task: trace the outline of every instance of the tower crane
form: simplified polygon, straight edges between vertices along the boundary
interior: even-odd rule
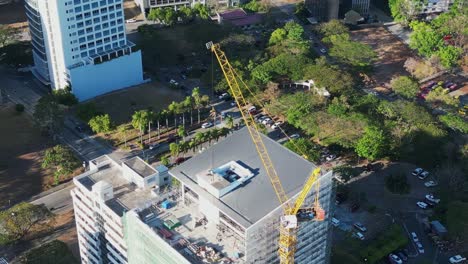
[[[239,109],[253,143],[264,167],[283,210],[283,214],[280,219],[278,249],[279,258],[281,264],[293,264],[296,250],[297,240],[298,222],[305,221],[323,221],[325,218],[325,212],[319,203],[319,184],[320,168],[318,167],[313,170],[296,200],[291,202],[282,185],[273,163],[262,139],[260,130],[254,120],[253,116],[247,109],[249,105],[241,89],[240,83],[247,87],[231,65],[228,59],[218,43],[208,42],[205,47],[214,53],[221,68],[230,89],[232,95]],[[315,183],[316,191],[313,208],[301,208],[304,202]]]

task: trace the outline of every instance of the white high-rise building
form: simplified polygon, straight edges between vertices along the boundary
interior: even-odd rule
[[[126,39],[124,15],[123,10],[123,0],[26,0],[25,4],[33,47],[34,66],[32,70],[34,75],[44,83],[49,84],[52,89],[62,89],[68,86],[80,101],[105,93],[144,82],[141,57],[141,52],[136,50],[134,44]]]
[[[75,187],[72,193],[82,263],[140,264],[145,263],[170,264],[233,263],[241,264],[278,263],[278,245],[280,218],[283,211],[260,159],[250,138],[247,128],[243,128],[169,171],[165,166],[152,167],[137,156],[119,163],[104,155],[90,162],[88,171],[74,178]],[[325,171],[319,178],[320,185],[313,189],[306,198],[305,207],[313,205],[316,195],[326,214],[326,221],[314,221],[307,217],[300,220],[296,247],[295,264],[329,264],[333,187],[333,171]],[[292,199],[296,198],[315,165],[266,137],[262,136],[287,195]]]

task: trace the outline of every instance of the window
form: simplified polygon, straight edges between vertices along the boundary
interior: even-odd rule
[[[88,4],[87,4],[83,6],[83,10],[85,11],[90,9],[90,5]]]
[[[79,14],[81,15],[76,15],[76,20],[82,20],[83,19],[83,15]]]
[[[87,40],[86,39],[85,37],[81,37],[80,39],[79,37],[79,42],[82,43],[83,43]]]
[[[93,22],[96,24],[100,22],[100,18],[95,18],[94,17]]]
[[[78,22],[77,25],[78,28],[82,28],[84,25],[84,23],[82,22]]]
[[[94,35],[90,34],[92,35],[88,35],[87,37],[87,41],[90,41],[94,39]]]
[[[106,43],[110,41],[110,39],[111,38],[107,37],[102,40]]]
[[[102,26],[104,28],[108,28],[109,27],[109,23],[103,23]]]
[[[106,15],[105,15],[101,17],[102,21],[104,21],[108,20],[108,16]]]
[[[86,44],[82,44],[81,46],[80,44],[80,50],[82,50],[86,49]]]
[[[109,44],[110,45],[106,45],[105,48],[106,50],[110,50],[111,49],[111,45]]]
[[[82,8],[80,7],[75,7],[75,12],[81,12],[82,10]]]
[[[101,25],[96,25],[94,28],[95,31],[101,30]]]
[[[74,0],[74,4],[76,5],[81,4],[81,0]]]
[[[164,177],[163,180],[166,181],[170,178],[167,177]]]
[[[95,16],[99,15],[99,10],[96,10],[92,11],[92,14]]]
[[[99,32],[95,34],[95,38],[101,38],[102,37],[102,33]]]
[[[111,34],[115,34],[117,31],[117,29],[116,28],[112,28],[111,30]]]
[[[92,5],[92,8],[97,8],[98,7],[98,3],[97,2],[93,2],[95,3],[92,3],[91,7]]]

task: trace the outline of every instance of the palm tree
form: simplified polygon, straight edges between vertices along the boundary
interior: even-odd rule
[[[217,141],[218,141],[220,136],[221,136],[221,132],[220,134],[221,131],[217,128],[215,128],[211,130],[211,136]]]
[[[195,87],[192,91],[192,99],[193,97],[194,104],[197,110],[198,114],[198,123],[200,123],[200,109],[202,106],[202,98],[200,93],[200,89],[199,87]]]
[[[193,139],[189,141],[189,148],[193,151],[191,152],[195,152],[196,146],[197,148],[197,143],[195,139],[196,138],[191,138]]]
[[[169,127],[169,123],[168,119],[169,115],[169,111],[167,110],[162,110],[161,112],[162,118],[164,118],[166,122],[166,132]]]
[[[178,156],[180,152],[180,148],[179,144],[175,143],[171,143],[169,146],[170,151],[172,156],[175,157],[177,157]]]
[[[195,135],[194,139],[197,144],[197,145],[201,145],[204,141],[204,137],[205,137],[203,132],[197,132]]]
[[[185,109],[186,110],[190,110],[190,124],[193,125],[193,108],[194,104],[193,99],[191,96],[187,96],[183,102]]]
[[[168,111],[173,114],[174,118],[174,127],[177,127],[177,119],[178,107],[178,103],[174,101],[168,106]]]
[[[229,133],[230,131],[231,130],[225,127],[224,127],[222,128],[221,129],[221,135],[223,136],[227,136]]]
[[[127,131],[128,129],[127,124],[124,124],[118,127],[118,131],[119,133],[123,133],[124,136],[125,148],[127,147]]]
[[[227,128],[232,129],[234,125],[234,118],[230,115],[228,115],[225,120],[226,122],[226,124]]]
[[[185,130],[184,126],[180,125],[177,130],[177,133],[179,137],[183,138],[183,141],[185,141],[186,130]]]

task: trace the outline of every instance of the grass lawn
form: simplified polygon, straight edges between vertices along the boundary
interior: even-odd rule
[[[153,73],[157,73],[158,68],[183,64],[188,66],[194,62],[202,60],[206,61],[210,61],[210,52],[206,49],[205,44],[210,41],[218,41],[232,33],[236,32],[237,29],[227,26],[223,26],[210,22],[198,22],[185,25],[175,25],[170,27],[154,29],[150,29],[146,32],[142,34],[141,43],[137,43],[142,47],[143,55],[143,62],[145,67]]]
[[[117,125],[131,121],[131,117],[135,111],[145,109],[151,109],[156,112],[165,108],[173,101],[180,101],[185,97],[180,89],[172,89],[167,87],[163,84],[158,82],[157,81],[118,91],[98,97],[89,102],[94,102],[98,111],[109,114],[113,122]]]
[[[33,128],[32,121],[24,114],[17,114],[14,109],[14,105],[0,107],[0,129],[1,133],[0,142],[0,207],[7,206],[10,199],[12,204],[28,198],[44,190],[50,180],[46,175],[53,174],[41,169],[41,156],[46,148],[50,147],[50,143],[48,138],[41,136],[37,129]]]

